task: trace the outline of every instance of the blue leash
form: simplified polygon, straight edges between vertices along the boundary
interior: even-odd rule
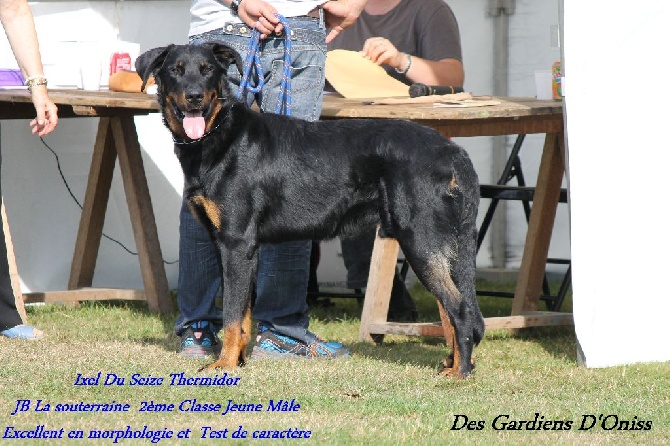
[[[261,64],[260,43],[260,32],[254,28],[249,45],[248,50],[243,69],[243,73],[238,92],[238,98],[241,98],[246,91],[256,94],[260,92],[264,85],[264,72]],[[291,114],[291,59],[290,55],[292,46],[290,38],[290,30],[286,18],[278,14],[277,16],[282,24],[285,37],[283,70],[278,99],[278,102],[275,108],[275,113],[289,115]],[[255,69],[258,80],[257,85],[254,87],[251,82],[251,77],[252,69]]]

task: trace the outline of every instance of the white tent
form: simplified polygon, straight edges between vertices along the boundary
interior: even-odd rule
[[[670,114],[664,109],[669,100],[667,46],[670,41],[670,6],[666,0],[644,0],[631,6],[630,2],[597,0],[590,1],[564,0],[565,109],[567,113],[567,129],[573,274],[573,303],[576,331],[584,363],[591,368],[637,362],[670,360],[670,347],[666,324],[670,308],[670,290],[665,287],[665,276],[669,270],[670,232],[667,225],[668,212],[663,201],[670,146],[665,132]]]

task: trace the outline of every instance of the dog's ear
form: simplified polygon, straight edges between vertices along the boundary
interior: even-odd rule
[[[221,65],[226,69],[234,62],[241,76],[243,73],[243,62],[239,53],[232,48],[222,43],[216,42],[211,42],[203,44],[203,45],[211,50]]]
[[[155,74],[162,65],[167,55],[176,45],[168,45],[170,46],[156,48],[146,51],[138,57],[135,63],[136,70],[142,80],[141,91],[143,91],[150,76]]]

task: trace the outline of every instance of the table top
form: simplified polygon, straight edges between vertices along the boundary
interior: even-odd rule
[[[469,107],[435,107],[432,103],[416,104],[371,105],[370,100],[354,99],[347,99],[335,94],[325,94],[321,117],[354,118],[394,118],[415,120],[456,119],[480,119],[511,118],[528,116],[553,115],[562,115],[562,101],[538,100],[534,98],[493,98],[501,103],[496,105]]]
[[[160,111],[154,95],[149,95],[141,93],[128,93],[108,91],[90,91],[70,89],[59,90],[50,88],[49,95],[58,107],[60,117],[93,116],[111,116],[123,114],[141,115]],[[0,89],[0,119],[33,118],[35,113],[29,94],[26,89]]]
[[[501,104],[491,106],[454,108],[433,107],[431,103],[423,104],[366,105],[369,101],[358,99],[345,99],[336,94],[325,94],[324,98],[321,117],[326,119],[331,118],[389,118],[414,120],[444,130],[444,126],[450,126],[449,136],[466,136],[517,133],[540,133],[561,131],[563,118],[562,101],[540,100],[532,98],[496,98]],[[59,108],[59,117],[96,116],[141,115],[159,111],[155,96],[141,93],[128,93],[108,91],[62,90],[50,90],[49,95]],[[0,119],[33,118],[34,113],[28,92],[22,89],[0,89]],[[503,127],[499,125],[490,128],[491,125],[505,123]],[[469,130],[465,131],[463,126],[468,126]],[[481,127],[486,122],[486,128]],[[453,127],[460,126],[460,130]]]

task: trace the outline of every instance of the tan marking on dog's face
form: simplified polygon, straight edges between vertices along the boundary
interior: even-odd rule
[[[209,103],[211,104],[210,111],[209,115],[206,120],[206,132],[210,132],[213,127],[214,127],[216,119],[223,107],[222,102],[218,100],[218,95],[217,91],[211,91],[209,95]]]
[[[439,284],[447,293],[448,298],[452,300],[455,304],[459,305],[462,299],[462,295],[454,283],[451,276],[450,259],[454,256],[452,252],[449,251],[443,254],[433,255],[428,259],[429,274],[432,276],[432,282]]]
[[[456,179],[456,175],[452,175],[452,178],[447,187],[447,195],[451,196],[453,197],[460,189],[460,187]]]
[[[177,96],[169,92],[163,91],[163,95],[166,105],[163,109],[164,120],[167,126],[174,135],[183,139],[187,138],[183,125],[183,121],[175,114],[175,110],[178,106],[178,100]]]
[[[219,206],[213,201],[203,196],[194,196],[189,198],[189,201],[192,206],[196,206],[204,209],[205,213],[212,224],[216,229],[221,229],[221,210]]]

